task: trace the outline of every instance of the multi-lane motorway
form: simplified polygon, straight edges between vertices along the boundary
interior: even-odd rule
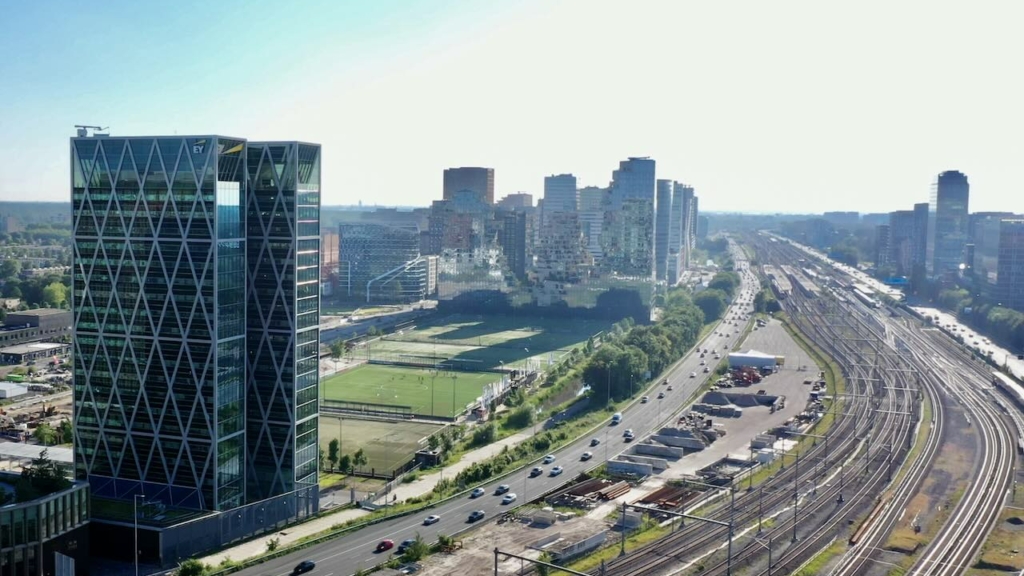
[[[575,477],[579,472],[590,469],[613,457],[628,446],[622,436],[625,429],[632,429],[639,438],[679,412],[683,405],[706,379],[715,374],[704,374],[698,355],[691,352],[673,366],[665,376],[674,390],[658,383],[651,386],[651,400],[647,403],[635,401],[623,411],[623,422],[616,426],[608,425],[555,452],[556,461],[544,467],[544,475],[531,478],[529,472],[539,461],[505,477],[483,484],[487,494],[475,499],[465,494],[418,514],[376,524],[324,543],[244,570],[240,574],[247,575],[285,576],[302,560],[311,560],[317,564],[314,573],[326,576],[346,576],[386,561],[392,552],[376,553],[374,548],[384,539],[399,541],[419,535],[429,542],[436,540],[439,534],[452,535],[471,528],[468,517],[473,510],[484,510],[486,517],[481,523],[554,489]],[[742,271],[742,283],[736,303],[725,313],[726,318],[735,311],[749,311],[749,305],[738,303],[750,299],[759,284],[737,252],[734,256],[737,269]],[[742,332],[741,328],[723,325],[699,344],[699,349],[731,350]],[[507,483],[518,498],[513,505],[503,505],[501,496],[494,494],[496,486]],[[431,514],[439,515],[442,520],[429,526],[423,524],[424,517]],[[550,476],[550,468],[561,465],[565,472],[558,476]],[[593,452],[592,460],[581,461],[582,453]],[[601,441],[597,447],[591,447],[592,437]],[[665,399],[656,399],[657,392],[665,392]]]

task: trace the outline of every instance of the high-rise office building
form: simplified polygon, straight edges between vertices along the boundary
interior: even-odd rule
[[[1005,219],[1000,221],[1000,231],[997,286],[997,304],[1015,309],[1024,312],[1024,219]]]
[[[917,250],[916,244],[918,237],[916,226],[917,213],[912,210],[893,211],[889,214],[888,233],[888,255],[887,259],[895,276],[909,276],[912,272],[915,261]]]
[[[929,206],[926,269],[930,277],[939,277],[958,274],[964,261],[964,252],[967,240],[969,185],[966,175],[957,171],[946,171],[938,175],[932,185]]]
[[[927,256],[929,213],[930,205],[926,202],[913,204],[913,212],[914,216],[913,227],[914,240],[913,241],[913,257],[911,271],[916,268],[924,272],[926,268]]]
[[[613,208],[618,208],[626,199],[637,199],[650,201],[653,209],[655,190],[655,160],[645,157],[632,157],[620,162],[618,169],[613,171],[613,175],[610,193],[610,197]]]
[[[997,267],[1001,234],[1001,220],[1018,218],[1011,212],[981,212],[970,214],[968,226],[968,242],[973,248],[970,259],[966,260],[968,270],[976,282],[980,283],[982,290],[987,296],[992,294],[987,288],[995,287],[997,283]]]
[[[551,214],[563,212],[576,212],[578,208],[577,178],[571,174],[562,174],[544,177],[544,200],[541,215],[541,225],[546,225]]]
[[[634,278],[653,278],[655,271],[654,237],[655,227],[655,160],[648,158],[631,158],[620,162],[618,170],[614,170],[609,197],[610,201],[605,214],[602,230],[603,265],[610,272]]]
[[[507,195],[497,202],[497,206],[505,208],[518,209],[533,208],[533,198],[532,194],[521,192],[520,192]]]
[[[482,202],[490,205],[494,204],[494,169],[478,167],[460,167],[444,169],[443,186],[443,199],[448,200],[453,198],[457,191],[468,190],[476,194]]]
[[[75,476],[89,481],[94,501],[131,501],[137,496],[190,522],[187,527],[161,526],[143,554],[163,563],[263,531],[274,525],[315,514],[318,509],[317,471],[320,242],[319,145],[295,143],[254,143],[220,136],[131,137],[81,136],[70,141],[74,255],[73,262]],[[213,528],[225,510],[232,510],[233,525]],[[125,526],[116,523],[104,528],[113,543]],[[215,514],[195,519],[186,512]],[[100,505],[93,520],[104,522]]]
[[[580,212],[595,211],[602,211],[609,199],[610,189],[606,187],[589,186],[579,189],[578,195],[578,207]]]
[[[246,225],[248,230],[246,248],[250,287],[246,312],[248,369],[246,438],[249,449],[247,483],[248,499],[259,500],[317,484],[318,443],[319,327],[320,297],[319,283],[320,215],[320,145],[293,142],[250,142],[247,151],[249,180]]]
[[[876,270],[880,271],[884,269],[888,270],[891,265],[891,227],[887,224],[875,226],[876,233],[875,236],[875,249],[874,262]]]
[[[667,280],[668,261],[670,250],[670,232],[673,209],[673,184],[672,180],[659,179],[656,183],[656,208],[655,231],[655,268],[656,280]]]

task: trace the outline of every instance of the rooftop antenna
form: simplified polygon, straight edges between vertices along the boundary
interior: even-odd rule
[[[77,137],[86,137],[90,135],[89,132],[91,130],[94,137],[96,132],[105,132],[109,130],[109,127],[105,127],[84,125],[75,125],[77,132]]]

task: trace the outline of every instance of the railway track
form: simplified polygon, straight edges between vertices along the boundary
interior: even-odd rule
[[[993,403],[1006,410],[1006,405],[997,398],[988,399],[988,369],[977,364],[956,345],[937,332],[920,330],[917,322],[893,321],[877,311],[860,305],[855,313],[882,330],[890,347],[908,353],[904,355],[922,375],[922,388],[936,397],[941,394],[958,402],[977,433],[980,458],[972,480],[949,517],[926,547],[910,570],[911,574],[948,576],[965,572],[980,549],[1002,510],[1004,500],[1011,486],[1015,462],[1014,431]],[[877,557],[879,549],[905,511],[907,503],[916,492],[929,468],[927,464],[940,445],[945,417],[942,401],[932,402],[934,430],[926,443],[922,456],[894,490],[893,497],[885,502],[865,525],[860,540],[844,556],[831,575],[852,575],[864,572],[868,563]],[[1018,428],[1020,416],[1010,413]]]
[[[827,474],[827,467],[816,464],[810,467],[789,466],[766,482],[770,494],[764,497],[764,487],[737,496],[731,521],[733,527],[748,525],[761,518],[760,513],[766,509],[777,515],[793,509],[790,519],[773,528],[771,534],[794,531],[794,524],[826,514],[836,527],[854,509],[877,492],[888,479],[879,466],[871,473],[872,462],[879,456],[877,447],[873,456],[866,452],[864,458],[856,457],[861,450],[870,448],[870,438],[874,437],[876,443],[902,446],[910,441],[912,410],[906,409],[914,400],[897,391],[897,386],[870,388],[870,373],[862,363],[864,351],[843,338],[836,327],[820,321],[822,315],[807,308],[813,305],[794,298],[791,305],[798,314],[819,320],[800,327],[842,364],[854,365],[846,374],[853,393],[848,411],[837,415],[829,436],[833,439],[831,453],[832,462],[841,462],[841,474],[846,475],[847,462],[854,462],[849,481],[857,491],[852,497],[838,498],[842,490],[849,490],[842,478],[840,483],[818,487],[818,477]],[[632,576],[648,576],[678,569],[702,551],[717,546],[726,539],[727,529],[698,523],[635,551],[627,557],[608,563],[604,574]],[[813,544],[798,540],[781,556],[777,566],[788,565],[809,552]],[[822,454],[828,443],[818,443],[800,459],[822,462]],[[718,506],[707,517],[720,522],[730,522],[727,506]],[[744,562],[756,553],[748,545],[731,558],[732,565]],[[731,566],[728,559],[719,565],[706,569],[707,573],[728,572]],[[887,403],[881,420],[874,419],[872,409],[883,400]],[[864,325],[847,325],[841,329],[864,331]],[[801,488],[808,484],[813,487],[801,495]],[[880,340],[874,335],[876,350]]]

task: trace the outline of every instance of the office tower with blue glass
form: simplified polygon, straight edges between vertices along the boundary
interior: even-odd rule
[[[164,564],[310,516],[318,511],[317,492],[320,146],[295,142],[255,143],[223,136],[119,137],[81,134],[70,141],[74,253],[73,260],[75,476],[91,484],[94,524],[102,525],[104,539],[115,544],[136,519],[148,535],[139,539],[146,560]],[[139,510],[123,519],[123,510]]]

